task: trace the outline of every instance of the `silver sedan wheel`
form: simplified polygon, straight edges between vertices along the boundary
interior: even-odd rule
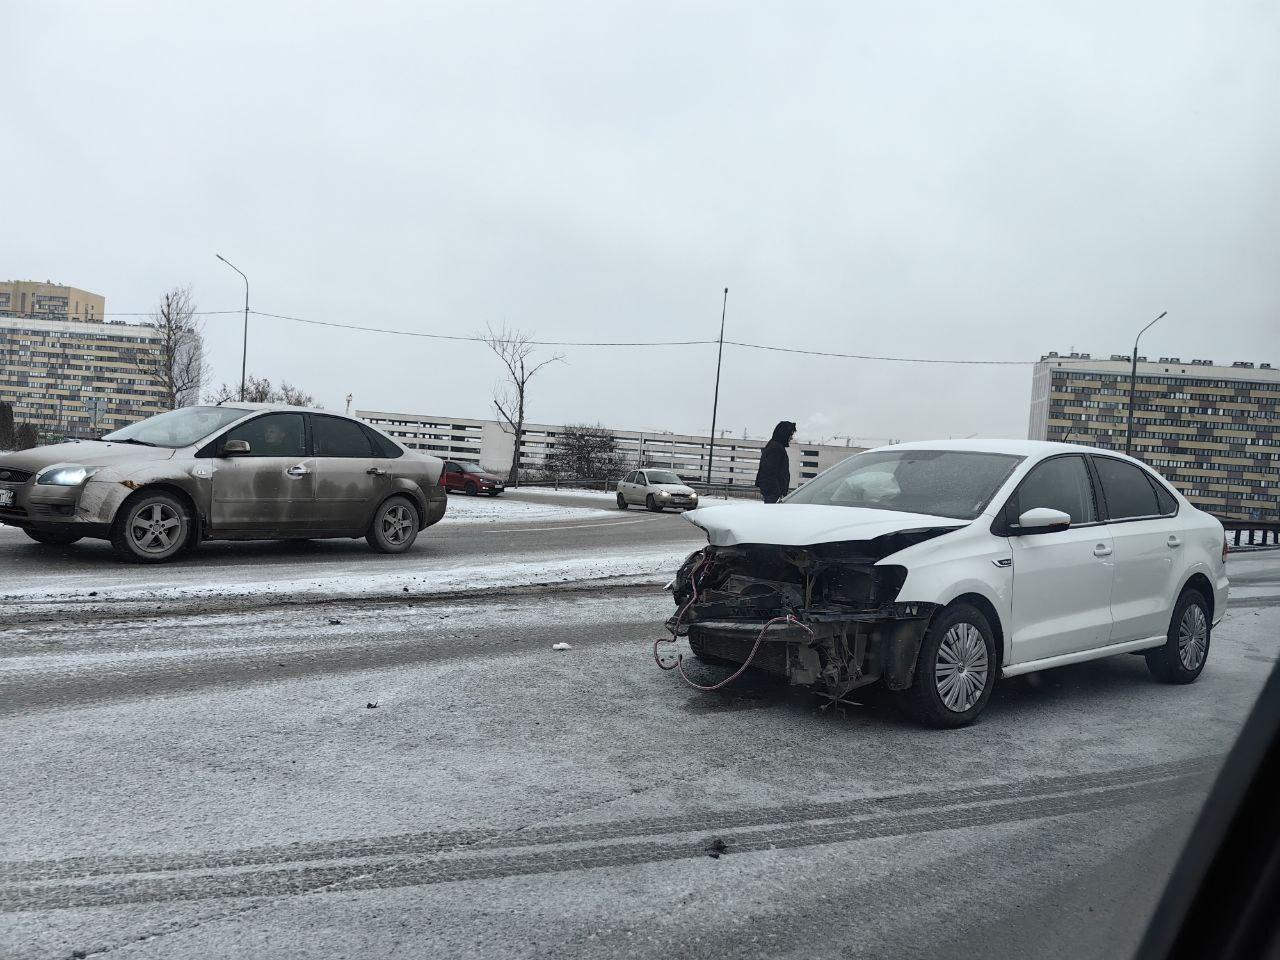
[[[1193,603],[1186,608],[1179,625],[1178,640],[1178,653],[1182,664],[1189,672],[1198,669],[1203,662],[1207,653],[1208,639],[1208,622],[1203,608],[1198,603]]]
[[[141,510],[134,516],[130,524],[129,535],[136,549],[142,554],[163,554],[170,550],[182,533],[182,517],[172,505],[167,503],[152,503]]]
[[[394,546],[399,545],[405,542],[414,526],[414,521],[407,506],[400,504],[394,504],[385,511],[381,519],[381,532],[383,537],[388,544]]]
[[[988,682],[989,665],[987,650],[981,633],[973,624],[957,623],[948,630],[939,646],[934,670],[937,689],[943,704],[952,712],[965,713],[977,703]]]

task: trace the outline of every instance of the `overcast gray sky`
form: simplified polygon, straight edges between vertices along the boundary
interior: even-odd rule
[[[105,294],[108,311],[148,310],[167,286],[190,283],[202,310],[241,306],[241,280],[213,257],[219,251],[250,275],[253,308],[312,319],[467,334],[504,321],[550,339],[714,339],[726,285],[730,339],[848,352],[938,358],[1033,360],[1048,349],[1127,353],[1135,330],[1163,309],[1170,314],[1143,342],[1146,354],[1280,361],[1280,6],[1272,0],[1105,2],[557,4],[60,3],[7,1],[0,9],[0,111],[9,132],[0,159],[5,191],[0,270],[5,279],[52,279]],[[803,435],[910,439],[952,435],[1025,436],[1031,370],[797,358],[725,347],[719,425],[761,436],[780,418],[799,420]],[[348,332],[252,318],[249,371],[300,384],[333,409],[352,391],[356,407],[486,417],[499,367],[483,346]],[[530,419],[692,432],[709,428],[715,347],[573,350],[534,381]],[[207,317],[206,336],[216,381],[239,379],[240,317]]]

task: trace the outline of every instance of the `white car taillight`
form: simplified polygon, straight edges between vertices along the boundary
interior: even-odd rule
[[[1227,559],[1229,551],[1229,546],[1226,532],[1224,529],[1221,557],[1223,563],[1225,563]]]

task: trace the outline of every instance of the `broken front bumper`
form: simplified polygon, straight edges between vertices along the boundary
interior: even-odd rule
[[[800,616],[797,623],[776,623],[765,631],[753,658],[751,653],[768,620],[689,620],[679,625],[680,635],[687,635],[692,651],[701,659],[739,665],[750,660],[752,666],[801,686],[813,687],[837,698],[854,689],[880,681],[893,690],[907,689],[912,683],[918,652],[936,604],[894,604],[876,611]],[[677,628],[675,616],[666,623],[670,631]]]

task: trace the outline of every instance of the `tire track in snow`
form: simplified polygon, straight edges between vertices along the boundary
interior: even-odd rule
[[[706,836],[713,833],[727,839],[730,854],[786,849],[1010,823],[1081,813],[1123,804],[1150,802],[1205,789],[1217,759],[1196,759],[1123,770],[865,797],[826,803],[807,803],[601,823],[554,825],[507,832],[485,828],[191,854],[81,858],[0,864],[0,913],[227,897],[284,896],[387,888],[642,864],[701,857]]]

